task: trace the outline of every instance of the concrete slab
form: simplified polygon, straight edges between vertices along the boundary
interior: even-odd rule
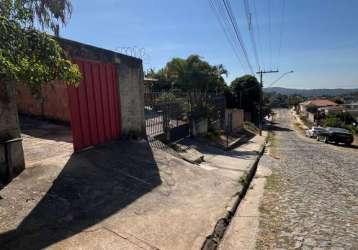
[[[0,192],[0,244],[3,249],[70,249],[199,249],[205,238],[213,229],[216,222],[225,212],[227,206],[240,187],[238,182],[198,167],[161,150],[151,148],[146,141],[123,141],[69,156],[59,156],[46,159],[40,164],[26,170]]]
[[[27,116],[20,116],[21,134],[23,141],[23,146],[24,150],[25,160],[26,167],[30,167],[36,164],[41,164],[42,161],[46,159],[61,156],[70,156],[73,152],[73,148],[71,131],[70,126],[57,124],[44,120]]]
[[[198,152],[204,156],[204,161],[199,166],[206,170],[212,171],[220,175],[231,179],[236,182],[238,182],[242,176],[246,175],[250,169],[254,160],[255,160],[259,153],[261,147],[265,142],[266,136],[267,138],[267,134],[264,130],[263,136],[255,136],[246,143],[240,146],[229,151],[224,150],[193,139],[188,138],[180,142],[185,145],[191,145]]]
[[[34,150],[27,156],[31,166],[0,192],[0,244],[3,249],[168,249],[200,249],[207,235],[211,234],[216,223],[228,210],[242,188],[240,178],[246,174],[255,159],[266,137],[257,136],[239,148],[229,152],[194,141],[188,141],[198,153],[204,155],[206,162],[198,165],[182,160],[174,150],[157,141],[122,141],[100,146],[80,153],[72,154],[72,145],[67,133],[58,127],[45,126],[55,129],[48,135],[41,129],[40,124],[31,123],[23,131],[28,136],[26,148]],[[56,135],[58,139],[53,140],[47,137]],[[39,153],[35,148],[46,148]]]
[[[261,201],[263,197],[266,180],[266,177],[270,175],[271,173],[270,169],[259,164],[255,178],[254,178],[246,195],[235,214],[220,244],[219,249],[222,250],[254,250],[256,246],[256,240],[258,233],[259,229],[259,225],[260,215],[259,208]]]

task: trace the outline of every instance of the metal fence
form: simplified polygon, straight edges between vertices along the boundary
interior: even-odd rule
[[[178,92],[151,92],[147,91],[144,95],[146,126],[146,130],[148,137],[154,138],[159,137],[168,141],[175,141],[190,135],[190,128],[189,119],[190,107],[187,96],[186,94]]]
[[[211,128],[219,130],[223,130],[226,131],[227,129],[225,126],[225,117],[226,101],[224,96],[220,95],[210,95],[208,99],[208,113],[209,111],[208,119],[208,123],[209,129]]]
[[[194,123],[207,118],[209,129],[225,131],[225,110],[226,106],[225,97],[221,95],[202,93],[185,93],[178,91],[152,92],[147,90],[144,95],[146,126],[146,130],[148,138],[155,138],[162,139],[173,142],[190,135]]]

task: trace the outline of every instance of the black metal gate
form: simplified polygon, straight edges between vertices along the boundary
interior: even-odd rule
[[[149,138],[156,138],[173,142],[190,135],[189,112],[189,103],[186,94],[178,92],[153,92],[147,91],[144,95],[146,126],[146,133]]]
[[[211,127],[215,128],[219,130],[226,130],[225,125],[225,117],[226,101],[224,96],[222,95],[209,95],[208,100],[208,117],[209,127]]]

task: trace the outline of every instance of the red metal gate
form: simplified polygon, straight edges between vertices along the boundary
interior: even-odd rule
[[[75,151],[94,145],[102,143],[119,138],[121,129],[118,89],[118,80],[116,68],[113,64],[107,63],[87,61],[78,60],[74,60],[81,70],[82,75],[82,79],[79,87],[68,87],[69,103],[71,114],[71,124],[74,148]]]

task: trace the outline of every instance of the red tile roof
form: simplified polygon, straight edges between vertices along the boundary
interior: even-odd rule
[[[311,105],[313,105],[319,107],[333,106],[337,106],[338,104],[330,100],[324,99],[312,99],[314,100],[309,100],[302,103],[302,104],[306,106]]]

